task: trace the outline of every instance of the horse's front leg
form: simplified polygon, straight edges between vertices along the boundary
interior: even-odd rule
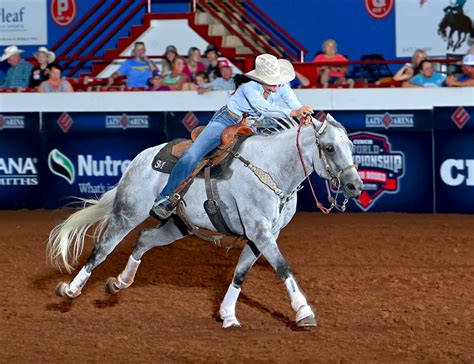
[[[246,231],[252,232],[247,235],[254,243],[256,247],[272,266],[280,277],[284,280],[291,302],[291,306],[296,314],[296,322],[297,326],[302,327],[316,326],[316,322],[315,315],[308,303],[305,297],[299,288],[292,271],[289,265],[279,250],[276,240],[272,232],[271,221],[265,221],[261,222],[255,221],[254,229],[248,229],[246,226]]]
[[[221,304],[220,309],[220,316],[223,321],[223,328],[240,327],[240,324],[236,317],[235,310],[238,297],[241,291],[241,287],[248,273],[261,254],[253,242],[249,241],[243,249],[234,273],[233,279]]]

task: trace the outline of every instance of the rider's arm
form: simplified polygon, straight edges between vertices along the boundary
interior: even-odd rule
[[[253,82],[249,82],[241,86],[243,93],[248,101],[251,105],[249,110],[253,115],[254,111],[253,108],[259,111],[261,115],[268,117],[281,117],[284,115],[289,117],[292,110],[290,107],[284,107],[269,103],[263,96],[261,89],[261,86]],[[245,99],[240,101],[245,103]]]

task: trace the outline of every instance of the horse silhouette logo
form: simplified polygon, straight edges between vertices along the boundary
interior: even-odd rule
[[[464,13],[463,8],[466,0],[456,0],[455,3],[444,8],[444,16],[439,24],[438,33],[447,43],[447,50],[455,51],[460,48],[465,41],[470,37],[474,37],[474,28],[472,19]],[[455,41],[455,33],[457,33],[457,38]],[[447,32],[449,27],[449,33]]]

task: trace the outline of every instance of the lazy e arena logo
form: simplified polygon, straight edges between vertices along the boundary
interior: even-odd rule
[[[124,173],[131,161],[129,160],[116,160],[108,155],[103,159],[97,159],[91,154],[84,155],[78,153],[76,163],[65,154],[57,149],[52,149],[48,156],[48,166],[51,173],[65,180],[72,186],[76,181],[80,193],[105,193],[111,186],[107,184],[105,179],[109,177],[119,177]]]
[[[357,133],[348,134],[353,143],[354,147],[353,153],[354,163],[359,166],[358,172],[364,184],[364,190],[359,198],[354,202],[364,211],[368,211],[384,193],[396,193],[399,191],[400,181],[404,174],[405,170],[405,157],[402,151],[393,151],[391,145],[387,136],[369,132],[357,132]]]

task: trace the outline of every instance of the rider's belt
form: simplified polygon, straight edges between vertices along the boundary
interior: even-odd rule
[[[229,110],[230,109],[226,107],[225,110],[229,115],[236,119],[240,120],[241,117],[238,115]]]

